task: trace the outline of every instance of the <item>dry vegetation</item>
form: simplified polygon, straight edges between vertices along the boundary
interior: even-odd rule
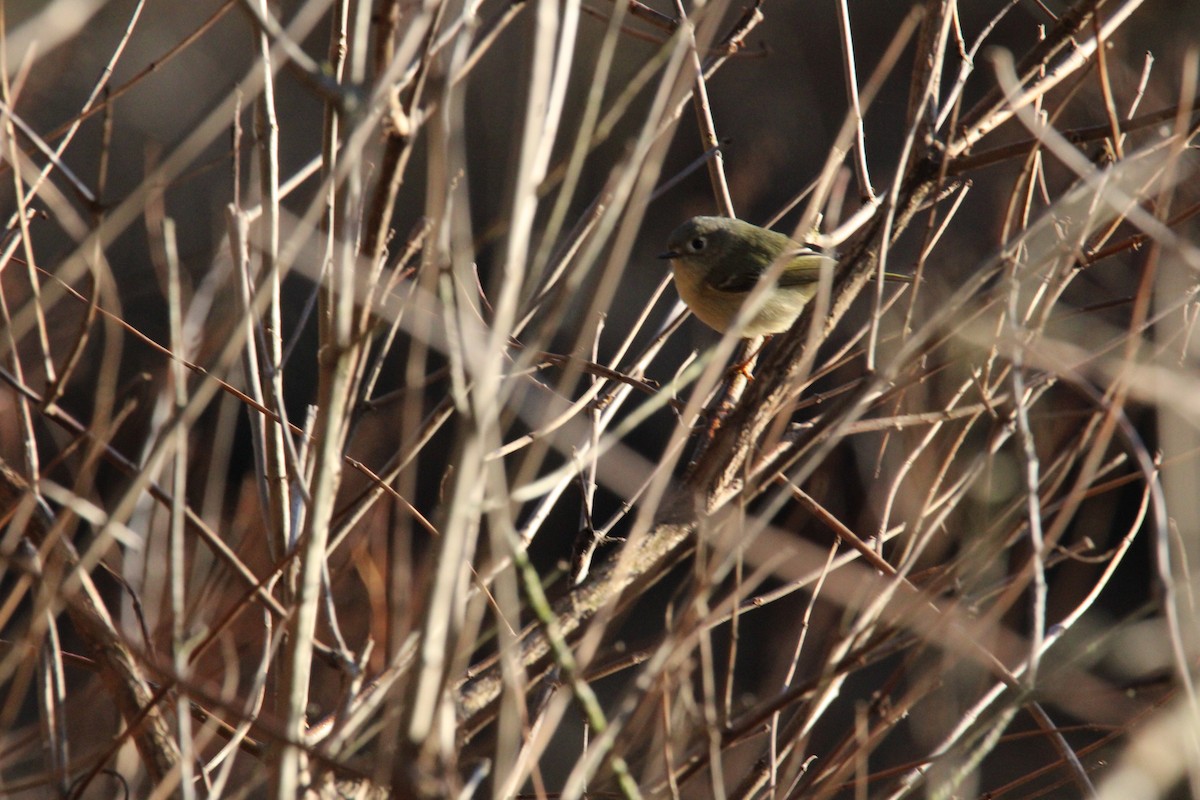
[[[1199,283],[1196,7],[1136,0],[917,2],[626,3],[609,0],[336,0],[161,3],[47,0],[2,4],[4,233],[0,269],[0,792],[9,797],[212,797],[1147,798],[1200,796],[1200,702],[1193,684],[1200,647],[1189,565],[1200,556],[1200,374],[1193,342]],[[744,345],[685,318],[655,254],[673,226],[695,213],[727,213],[786,230],[839,253],[838,273],[788,334]],[[914,274],[909,286],[871,281],[883,269]],[[753,380],[728,365],[752,357]]]

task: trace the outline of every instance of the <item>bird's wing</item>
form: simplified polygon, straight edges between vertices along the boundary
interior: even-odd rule
[[[830,258],[818,252],[805,248],[795,253],[791,261],[780,276],[779,286],[788,287],[809,284],[819,280],[822,267]],[[709,276],[709,285],[719,291],[734,293],[742,293],[750,291],[757,283],[766,268],[752,268],[729,273]]]
[[[755,269],[728,274],[715,276],[716,280],[710,280],[708,285],[719,291],[733,293],[742,293],[750,291],[755,285],[762,273]]]
[[[806,248],[795,255],[784,271],[780,278],[780,286],[786,287],[810,284],[819,281],[823,269],[832,264],[833,260],[828,256]]]

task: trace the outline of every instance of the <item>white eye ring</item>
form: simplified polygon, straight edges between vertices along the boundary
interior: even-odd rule
[[[706,244],[705,238],[698,236],[689,241],[689,247],[693,252],[697,252],[703,250]]]

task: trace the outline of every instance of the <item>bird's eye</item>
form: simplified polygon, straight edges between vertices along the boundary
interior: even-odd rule
[[[696,237],[689,243],[691,251],[697,252],[702,251],[707,243],[703,237]]]

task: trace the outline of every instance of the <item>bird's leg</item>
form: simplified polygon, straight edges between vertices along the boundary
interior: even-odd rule
[[[727,415],[732,411],[746,384],[754,380],[751,367],[771,337],[767,334],[756,347],[752,339],[742,344],[742,351],[736,362],[726,370],[725,384],[721,391],[719,400],[705,411],[701,424],[706,430],[707,439],[711,440]]]
[[[762,341],[757,347],[750,350],[748,345],[746,349],[750,351],[748,355],[731,366],[727,374],[727,380],[731,381],[740,376],[748,382],[754,381],[754,377],[752,373],[751,366],[756,360],[773,336],[769,334],[762,337]]]

